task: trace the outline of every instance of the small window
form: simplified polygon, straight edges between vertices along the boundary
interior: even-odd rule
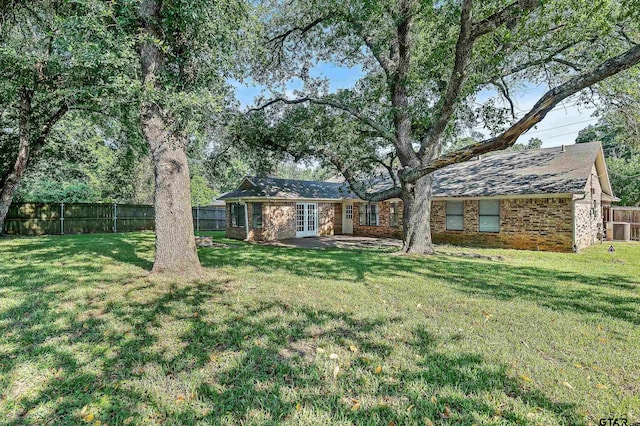
[[[464,229],[464,203],[461,201],[446,201],[446,230],[461,231]]]
[[[500,200],[481,200],[479,203],[479,232],[499,232],[500,228]]]
[[[378,226],[379,222],[378,221],[378,204],[361,204],[359,211],[359,224],[362,226]]]
[[[231,227],[245,227],[245,206],[238,203],[233,203],[230,205]]]
[[[252,203],[252,228],[255,229],[261,229],[263,226],[263,214],[262,203]]]
[[[397,202],[391,202],[390,205],[390,210],[389,225],[392,227],[398,227],[399,225],[399,203]]]
[[[348,220],[352,220],[353,218],[353,205],[351,204],[347,204],[345,209],[345,218]]]

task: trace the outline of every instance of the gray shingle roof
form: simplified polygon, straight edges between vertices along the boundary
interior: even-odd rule
[[[556,147],[515,152],[507,152],[483,156],[479,159],[452,165],[434,173],[434,181],[433,196],[450,197],[464,196],[468,197],[483,196],[574,193],[583,192],[600,148],[599,142],[590,143],[569,145],[563,151],[562,147]]]
[[[583,191],[601,146],[598,142],[592,143],[569,145],[564,148],[558,147],[512,152],[504,152],[483,156],[479,159],[449,166],[434,173],[433,197],[468,197],[578,193]],[[294,199],[324,199],[359,198],[350,192],[346,183],[311,181],[258,177],[250,177],[245,179],[239,188],[224,195],[219,199],[230,199],[250,197]],[[385,189],[390,183],[378,182],[374,185],[376,190]]]
[[[266,177],[248,177],[243,182],[239,188],[220,197],[220,199],[230,199],[250,197],[269,198],[300,199],[327,199],[358,198],[350,192],[346,183],[334,182],[310,181],[297,180]]]

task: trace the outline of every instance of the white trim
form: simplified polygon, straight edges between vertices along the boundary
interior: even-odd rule
[[[247,201],[239,200],[238,203],[239,204],[244,206],[245,224],[245,233],[246,231],[245,241],[249,241],[249,232],[248,213],[248,206],[246,202]]]
[[[295,216],[296,238],[300,238],[317,236],[319,232],[319,208],[318,203],[299,202],[301,203],[296,203],[295,212]],[[303,206],[302,210],[303,214],[302,221],[303,219],[303,230],[298,232],[298,206]],[[308,230],[309,224],[309,206],[313,206],[314,217],[313,230]]]
[[[606,164],[604,153],[602,146],[600,145],[599,151],[594,162],[600,183],[602,191],[603,192],[612,197],[616,197],[614,196],[608,172],[608,168]],[[604,170],[604,184],[598,168],[599,163],[600,164],[600,168]]]

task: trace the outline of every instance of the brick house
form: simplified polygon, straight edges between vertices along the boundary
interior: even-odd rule
[[[433,242],[475,246],[570,252],[595,243],[603,232],[602,209],[617,200],[613,195],[601,146],[598,142],[534,150],[497,153],[447,167],[434,173],[431,225]],[[353,194],[346,183],[305,181],[258,177],[246,177],[237,189],[220,197],[226,202],[227,216],[226,236],[233,238],[255,240],[271,240],[340,234],[363,236],[402,238],[402,200],[394,199],[373,203],[365,202]]]

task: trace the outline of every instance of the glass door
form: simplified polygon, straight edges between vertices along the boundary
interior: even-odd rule
[[[302,237],[317,236],[317,226],[318,222],[317,205],[316,203],[296,203],[296,237],[300,238]]]

